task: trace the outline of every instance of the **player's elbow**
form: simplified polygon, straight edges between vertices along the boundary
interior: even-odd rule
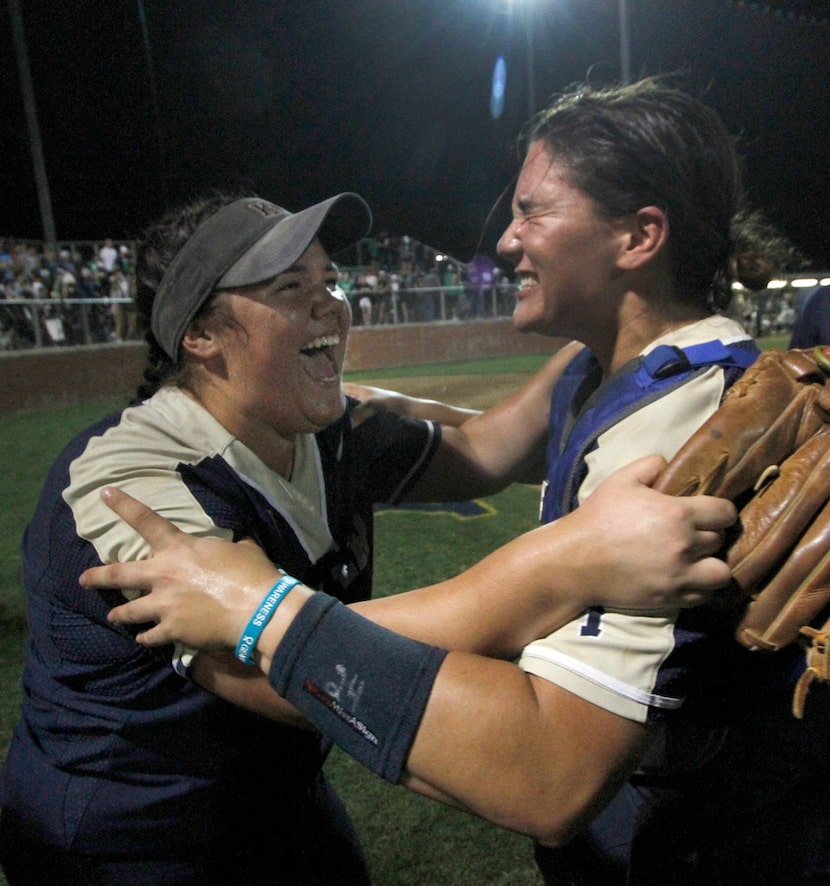
[[[539,742],[536,752],[527,755],[523,765],[514,770],[515,790],[509,794],[513,827],[545,846],[556,847],[567,843],[588,824],[619,790],[647,746],[648,735],[641,725],[616,717],[591,706],[583,707],[581,719],[568,719],[565,704],[560,706],[561,721],[568,724],[566,729],[547,730],[547,735],[555,734],[556,738],[549,742]]]
[[[559,846],[565,844],[582,829],[613,794],[614,788],[608,778],[593,777],[581,766],[562,765],[561,757],[558,765],[541,755],[522,753],[522,760],[504,759],[487,767],[488,779],[469,791],[453,793],[456,803],[502,827],[525,835],[546,846]]]
[[[554,790],[537,791],[531,800],[524,803],[521,808],[515,810],[512,823],[506,826],[525,834],[544,846],[553,847],[561,846],[570,841],[591,819],[601,805],[595,793],[591,795],[580,789],[570,792],[564,791],[560,785]]]
[[[541,813],[529,822],[530,826],[526,832],[534,841],[544,846],[554,848],[563,846],[581,832],[594,816],[598,810],[597,806],[586,804],[577,808],[569,804],[567,808],[553,812]]]

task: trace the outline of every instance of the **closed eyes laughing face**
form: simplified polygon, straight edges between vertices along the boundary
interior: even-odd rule
[[[517,182],[512,203],[513,219],[501,237],[498,246],[499,254],[514,264],[519,285],[513,323],[520,330],[574,338],[590,344],[591,332],[602,322],[603,312],[615,310],[612,293],[621,241],[619,226],[599,214],[591,198],[568,181],[566,169],[558,164],[541,142],[534,142],[530,147]]]

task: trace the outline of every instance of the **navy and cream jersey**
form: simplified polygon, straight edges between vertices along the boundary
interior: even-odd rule
[[[732,646],[730,623],[707,607],[690,610],[670,610],[645,614],[597,608],[546,637],[529,644],[521,655],[520,666],[617,715],[641,722],[658,721],[681,706],[703,667],[714,666],[718,656],[700,654],[705,644],[727,642]],[[716,410],[728,385],[741,373],[731,360],[725,366],[715,362],[686,373],[679,384],[662,385],[658,377],[659,396],[651,396],[649,386],[644,386],[628,410],[617,409],[614,420],[583,435],[593,443],[556,462],[558,441],[553,440],[549,449],[549,476],[557,476],[556,488],[567,493],[553,502],[549,498],[543,511],[547,516],[573,509],[613,471],[645,455],[660,454],[669,460],[692,433]],[[749,348],[749,363],[757,352],[740,324],[723,317],[710,317],[671,333],[648,346],[649,354],[660,345],[691,349],[715,338],[731,348]],[[593,420],[587,406],[569,429],[573,435],[583,434],[580,420]],[[575,484],[561,478],[563,473],[576,478]],[[567,433],[560,443],[566,452]],[[561,392],[554,390],[554,407]],[[550,488],[543,492],[550,498]]]
[[[109,609],[125,599],[119,591],[103,592],[81,589],[77,577],[89,566],[150,555],[145,542],[102,503],[99,490],[107,484],[124,489],[190,533],[256,541],[278,566],[308,585],[348,602],[369,598],[372,584],[372,514],[375,503],[395,503],[428,465],[441,439],[439,426],[383,413],[353,427],[348,413],[323,432],[299,438],[291,480],[275,474],[186,394],[170,387],[84,431],[66,446],[52,467],[21,546],[30,633],[23,674],[23,713],[0,778],[0,803],[30,822],[48,845],[92,852],[136,851],[135,840],[148,840],[196,851],[244,816],[245,790],[265,799],[262,814],[278,832],[277,817],[291,815],[292,799],[304,791],[321,766],[323,751],[317,734],[286,727],[232,706],[175,673],[173,647],[148,649],[134,642],[139,626],[114,626],[106,620]],[[188,829],[173,825],[188,820]]]
[[[369,597],[371,589],[371,514],[374,503],[396,503],[434,451],[440,433],[433,424],[378,417],[353,430],[346,418],[316,435],[297,435],[291,480],[274,472],[195,401],[177,389],[166,388],[145,403],[130,408],[87,433],[84,450],[69,462],[69,480],[61,493],[74,518],[77,534],[91,544],[102,562],[133,560],[150,554],[145,542],[102,503],[99,492],[103,484],[115,485],[139,499],[189,534],[239,539],[247,536],[257,542],[274,562],[305,583],[348,602]]]

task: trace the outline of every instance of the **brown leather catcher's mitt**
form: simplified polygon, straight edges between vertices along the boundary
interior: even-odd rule
[[[773,651],[800,639],[807,647],[807,668],[796,689],[792,712],[800,718],[809,685],[815,679],[830,680],[830,618],[818,629],[812,627],[830,603],[830,346],[811,350],[765,351],[727,393],[721,406],[681,449],[666,468],[655,488],[674,495],[710,494],[732,499],[739,509],[740,519],[724,550],[738,587],[751,600],[737,631],[737,639],[749,649]]]

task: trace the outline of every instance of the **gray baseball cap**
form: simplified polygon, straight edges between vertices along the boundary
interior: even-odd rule
[[[346,191],[294,214],[261,198],[244,198],[228,204],[201,224],[177,254],[164,274],[153,303],[151,325],[154,336],[170,357],[176,360],[184,331],[214,290],[247,286],[268,281],[293,265],[317,236],[331,255],[358,241],[370,231],[372,220],[368,204],[358,195]]]

